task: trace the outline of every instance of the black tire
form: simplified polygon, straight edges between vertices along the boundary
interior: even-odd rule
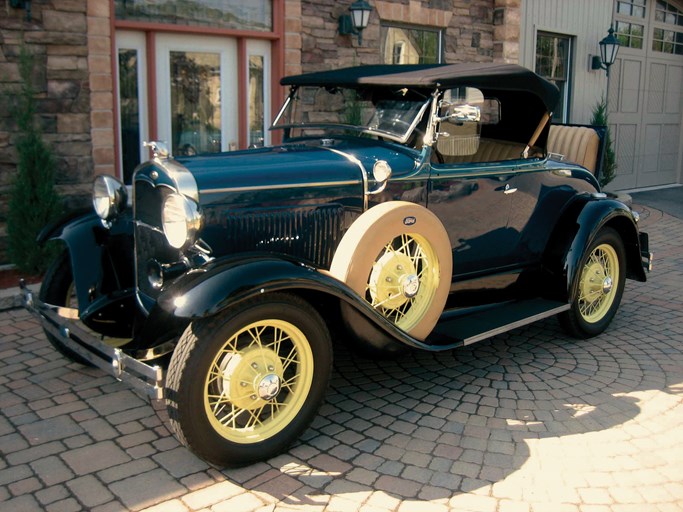
[[[171,358],[166,380],[166,402],[172,428],[179,441],[205,460],[220,466],[239,466],[270,458],[284,451],[309,425],[323,401],[328,386],[332,364],[332,347],[329,333],[320,315],[310,304],[297,296],[285,294],[269,294],[241,304],[212,317],[195,321],[185,330]]]
[[[47,304],[64,307],[77,307],[74,291],[74,282],[69,252],[65,249],[54,260],[48,270],[44,278],[40,289],[39,296],[40,300]],[[87,366],[93,366],[91,363],[61,343],[61,341],[45,330],[45,334],[48,340],[56,350],[71,361]]]
[[[603,228],[587,248],[575,276],[572,286],[573,302],[570,310],[559,315],[560,323],[569,334],[580,339],[586,339],[600,334],[605,331],[617,312],[624,291],[626,268],[626,259],[623,241],[617,232],[610,228]]]

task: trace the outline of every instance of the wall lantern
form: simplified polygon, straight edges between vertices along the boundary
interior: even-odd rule
[[[31,0],[10,0],[10,6],[13,8],[26,9],[26,20],[30,22],[32,17],[31,14]]]
[[[591,69],[595,70],[598,69],[602,69],[606,70],[606,73],[609,77],[609,68],[615,62],[620,45],[619,40],[614,35],[614,30],[611,25],[608,31],[608,35],[599,42],[600,50],[600,56],[593,56],[592,61]]]
[[[339,17],[339,34],[344,35],[358,35],[358,44],[362,46],[362,32],[368,25],[370,14],[374,8],[365,0],[357,0],[349,7],[350,15],[346,14]]]

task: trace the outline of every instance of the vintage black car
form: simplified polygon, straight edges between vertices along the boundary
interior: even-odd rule
[[[150,143],[154,157],[136,169],[131,190],[110,176],[98,176],[93,187],[94,211],[47,227],[38,239],[63,241],[64,250],[45,277],[38,298],[23,287],[26,306],[41,318],[49,341],[69,359],[106,368],[118,378],[146,388],[152,397],[166,400],[173,429],[179,440],[205,459],[221,465],[245,464],[279,454],[305,430],[325,397],[332,366],[332,339],[347,340],[374,353],[394,353],[406,348],[444,352],[553,315],[578,339],[603,333],[618,309],[626,278],[644,282],[651,259],[645,234],[637,230],[638,215],[625,205],[601,192],[593,173],[581,166],[547,155],[551,113],[558,99],[557,87],[522,67],[497,64],[356,67],[284,78],[281,82],[291,90],[272,127],[283,131],[283,144],[271,147],[174,159],[162,142]]]

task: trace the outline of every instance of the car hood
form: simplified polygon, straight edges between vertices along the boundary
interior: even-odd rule
[[[393,144],[374,141],[336,139],[322,141],[318,140],[303,140],[278,146],[192,157],[183,157],[176,159],[194,175],[200,194],[207,194],[229,191],[293,187],[304,185],[334,186],[344,183],[362,183],[361,166],[371,175],[374,162],[385,159],[392,167],[395,176],[410,174],[415,170],[418,153]]]

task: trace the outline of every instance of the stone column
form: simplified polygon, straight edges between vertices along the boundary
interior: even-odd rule
[[[111,19],[110,2],[104,2],[100,0],[87,0],[87,36],[89,80],[91,93],[90,100],[90,114],[92,141],[93,174],[116,174],[115,164],[114,109],[111,38]]]
[[[521,14],[521,0],[494,0],[494,14],[493,18],[494,28],[494,61],[498,62],[513,63],[519,63],[519,57],[520,26]]]

